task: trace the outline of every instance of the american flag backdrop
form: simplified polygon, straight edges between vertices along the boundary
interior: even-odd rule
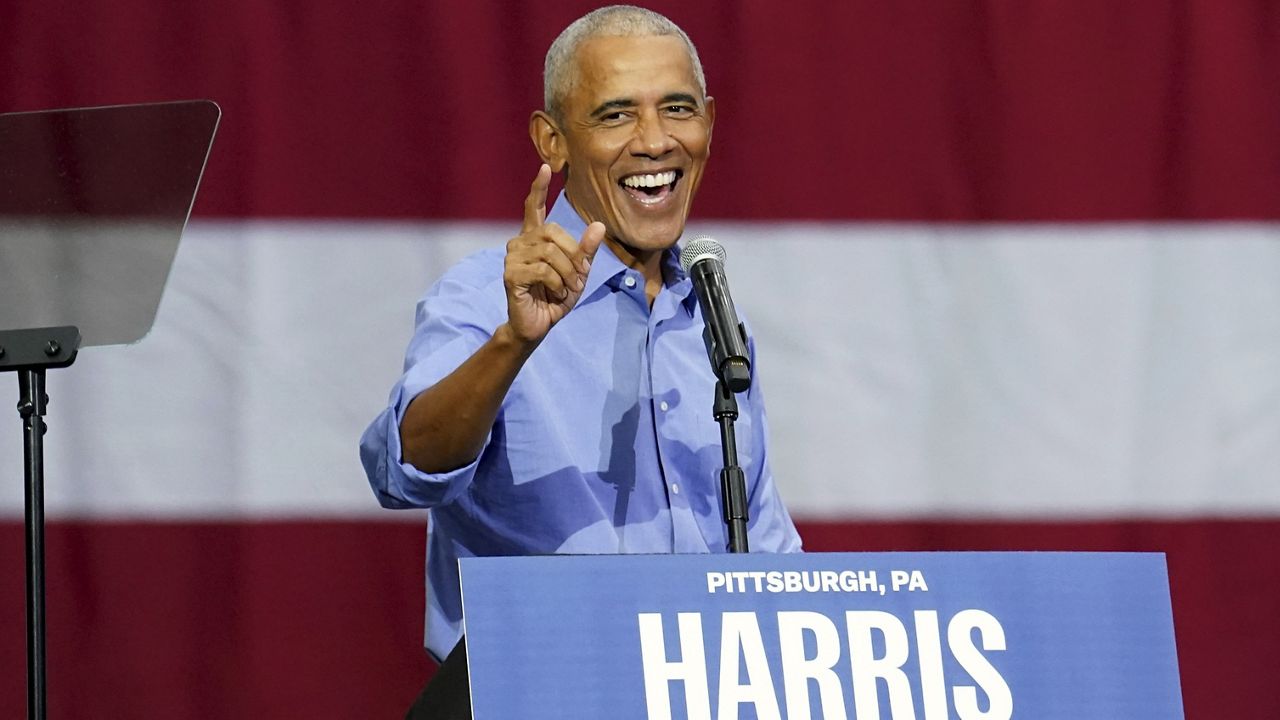
[[[753,323],[770,413],[773,468],[808,550],[1146,550],[1167,552],[1187,718],[1280,718],[1280,88],[1280,6],[1269,0],[868,2],[751,2],[654,2],[696,41],[718,109],[710,164],[689,228],[724,241],[736,302]],[[525,133],[529,111],[541,104],[541,57],[554,36],[592,3],[222,0],[0,3],[0,112],[205,97],[222,105],[223,123],[152,334],[136,347],[86,349],[71,369],[51,371],[47,482],[50,718],[399,717],[432,669],[422,650],[424,515],[379,510],[359,467],[355,443],[397,376],[417,297],[453,260],[511,237],[538,160]],[[24,701],[21,426],[13,411],[0,413],[0,717],[20,717]],[[0,374],[0,412],[17,401],[16,380]]]

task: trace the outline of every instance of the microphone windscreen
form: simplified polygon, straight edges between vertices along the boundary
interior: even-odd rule
[[[722,266],[725,262],[726,254],[721,244],[712,238],[704,236],[694,238],[684,245],[680,255],[680,263],[683,270],[688,273],[695,263],[706,258],[716,259]]]

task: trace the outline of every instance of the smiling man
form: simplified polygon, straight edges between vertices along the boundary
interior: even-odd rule
[[[709,155],[715,112],[695,49],[683,31],[661,15],[635,7],[615,6],[591,12],[566,28],[547,53],[544,77],[545,107],[530,118],[530,136],[542,160],[524,204],[521,232],[504,246],[473,255],[448,271],[421,300],[403,375],[361,441],[361,457],[375,494],[386,508],[429,507],[427,648],[437,660],[446,656],[460,640],[462,615],[457,570],[459,556],[562,553],[724,553],[728,539],[720,508],[718,478],[722,457],[718,426],[711,417],[715,382],[702,340],[703,323],[691,282],[678,265],[676,249]],[[797,551],[800,541],[774,486],[767,459],[765,417],[758,385],[739,397],[738,452],[747,478],[750,547],[760,551]],[[565,190],[547,214],[547,194],[552,172],[565,173]]]

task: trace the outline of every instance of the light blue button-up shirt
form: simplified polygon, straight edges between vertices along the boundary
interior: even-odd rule
[[[361,441],[360,455],[378,502],[389,508],[429,508],[426,647],[440,660],[461,636],[462,611],[457,567],[459,557],[564,553],[724,553],[728,540],[719,497],[719,474],[723,461],[718,426],[711,414],[715,382],[702,339],[703,323],[690,282],[669,250],[664,257],[664,285],[650,308],[642,274],[626,266],[602,243],[577,306],[552,329],[521,370],[506,397],[485,446],[475,462],[447,473],[423,473],[403,461],[398,427],[406,407],[415,396],[449,374],[478,349],[507,318],[502,248],[475,253],[448,271],[418,303],[416,330],[406,354],[405,371],[391,392],[389,406],[370,424]],[[767,428],[757,372],[751,390],[738,396],[737,446],[749,497],[749,540],[752,551],[799,552],[800,540],[774,486],[766,451]],[[562,194],[547,217],[578,239],[587,226]]]

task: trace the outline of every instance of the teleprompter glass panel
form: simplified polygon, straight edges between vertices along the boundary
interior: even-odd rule
[[[0,114],[0,330],[75,325],[80,329],[84,346],[127,344],[140,340],[151,328],[183,228],[186,224],[220,116],[217,105],[208,101],[181,102]]]

